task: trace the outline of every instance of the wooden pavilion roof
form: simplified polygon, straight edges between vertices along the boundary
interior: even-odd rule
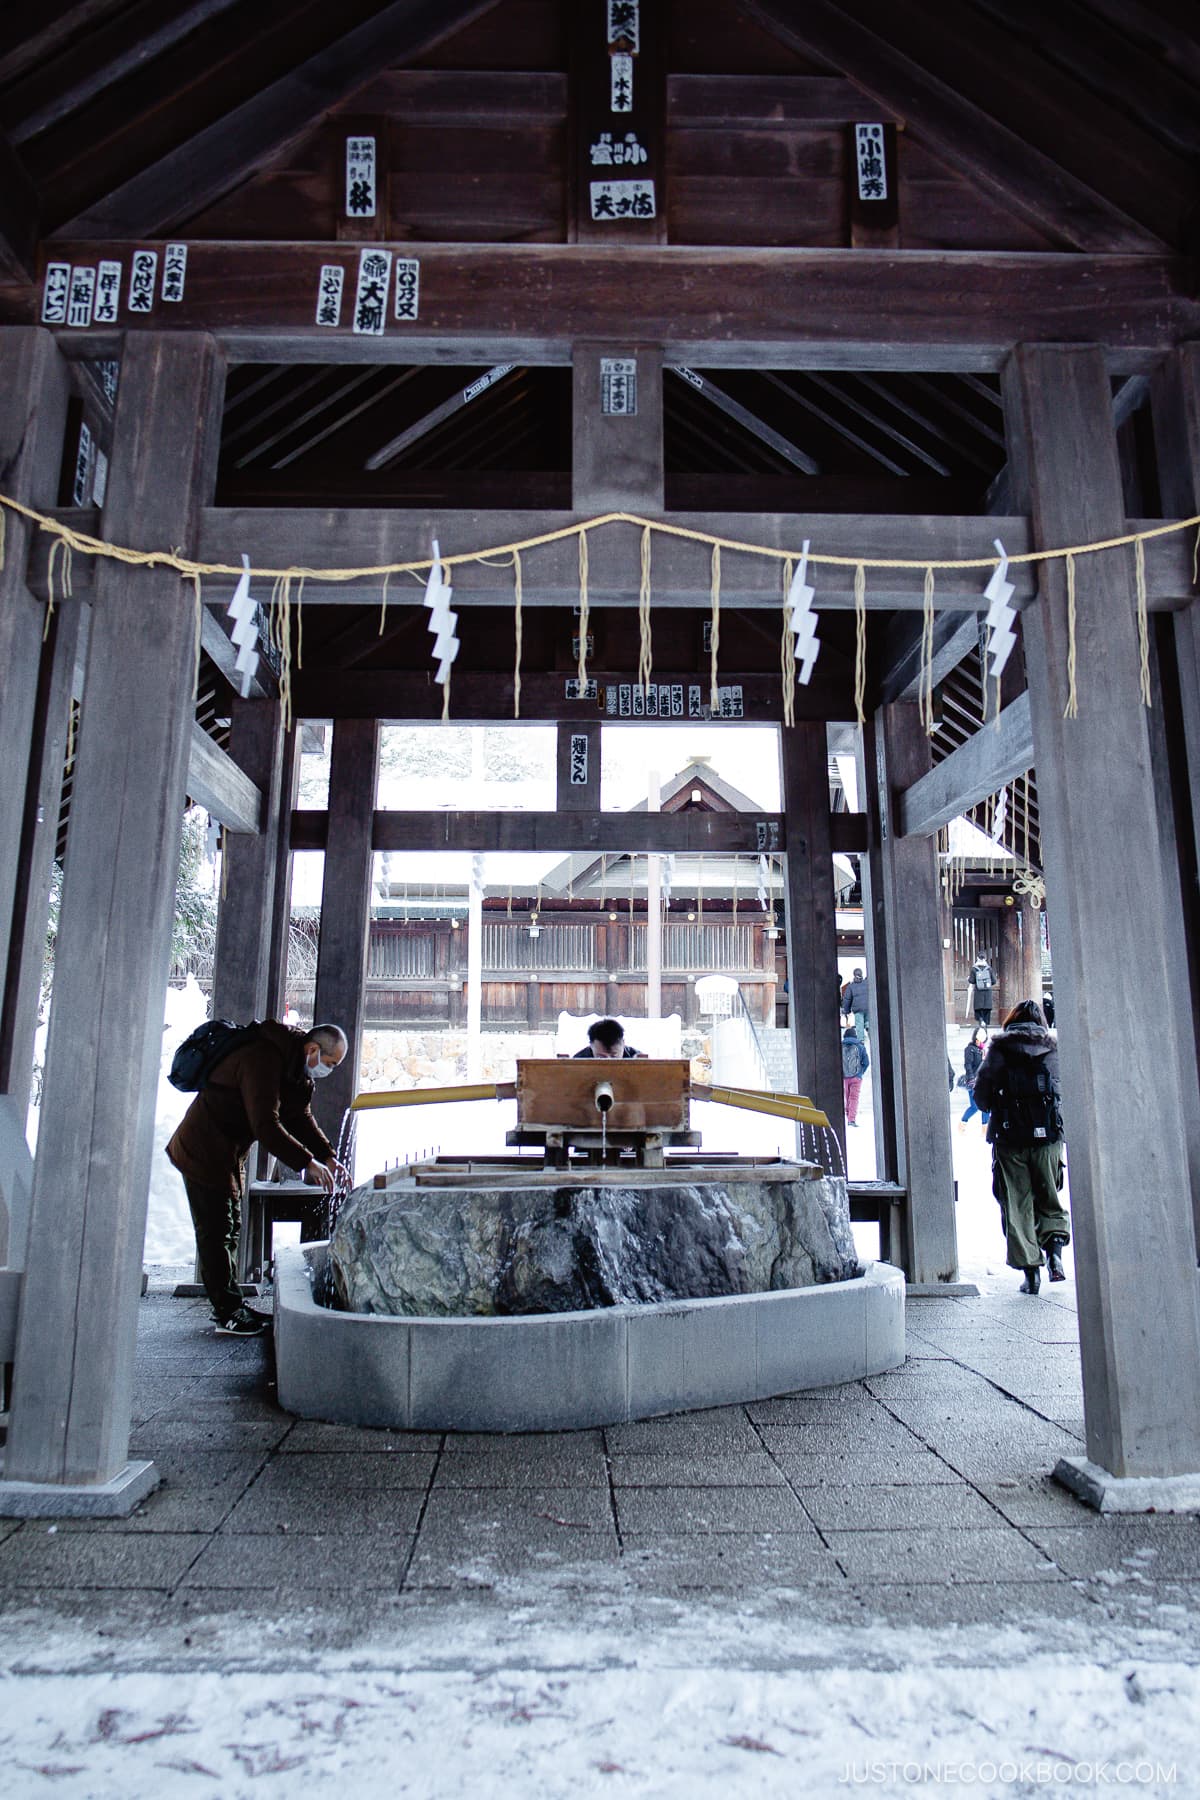
[[[46,260],[173,238],[187,240],[206,307],[233,334],[216,505],[228,508],[415,509],[423,514],[563,510],[571,506],[571,374],[536,332],[508,365],[460,332],[452,361],[325,354],[311,339],[260,329],[241,361],[237,333],[287,293],[303,249],[355,250],[361,241],[462,252],[453,277],[480,319],[478,246],[529,251],[533,261],[504,264],[527,296],[558,294],[557,247],[590,251],[603,238],[586,214],[580,145],[595,120],[595,70],[585,49],[603,0],[216,0],[11,0],[0,44],[0,323],[35,320]],[[982,344],[922,366],[919,340],[943,287],[952,333],[976,306],[1018,306],[1023,290],[1054,300],[1061,257],[1077,259],[1120,333],[1124,306],[1155,330],[1192,333],[1196,236],[1200,14],[1174,0],[969,0],[947,9],[930,0],[644,2],[642,57],[648,89],[636,125],[654,154],[662,202],[655,218],[622,227],[621,246],[688,250],[688,286],[735,263],[742,300],[760,292],[764,318],[777,303],[756,253],[819,252],[861,251],[884,340],[901,270],[937,264],[931,297],[902,303],[931,313],[904,354],[869,362],[870,294],[853,355],[785,353],[786,321],[768,322],[754,352],[705,365],[668,357],[663,376],[667,511],[913,517],[1003,514],[1010,506],[1003,423],[993,352]],[[381,634],[376,597],[316,607],[304,626],[309,666],[350,682],[428,666],[424,615],[400,593]],[[971,615],[939,615],[936,758],[951,753],[983,716],[980,658]],[[1155,516],[1160,500],[1144,410],[1146,354],[1129,328],[1126,368],[1113,379],[1131,516]],[[868,219],[850,189],[849,131],[864,119],[894,128],[895,205]],[[894,696],[911,680],[914,618],[900,614],[872,622],[871,699]],[[356,131],[378,139],[381,213],[369,223],[344,216],[341,146]],[[570,609],[546,607],[528,622],[528,669],[571,669]],[[665,668],[703,668],[702,615],[680,608],[657,625],[656,660]],[[743,671],[778,672],[779,621],[749,610],[732,617]],[[483,679],[506,654],[503,622],[479,607],[460,668]],[[636,663],[632,613],[596,613],[597,659],[613,667]],[[822,613],[823,665],[844,692],[854,657],[851,615]],[[91,372],[107,346],[63,337],[81,365],[81,409],[103,445],[106,412]],[[221,673],[205,660],[206,730],[219,737]],[[631,263],[626,304],[666,306]],[[615,331],[623,330],[620,285],[604,295]]]

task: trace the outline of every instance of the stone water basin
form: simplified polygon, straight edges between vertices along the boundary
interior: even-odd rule
[[[727,1168],[710,1180],[603,1171],[511,1186],[419,1188],[412,1180],[357,1191],[344,1208],[331,1242],[280,1251],[276,1269],[275,1330],[280,1404],[302,1417],[394,1429],[536,1431],[581,1428],[739,1402],[849,1381],[899,1366],[904,1357],[904,1275],[885,1263],[861,1269],[854,1253],[844,1183],[802,1163],[731,1178]]]

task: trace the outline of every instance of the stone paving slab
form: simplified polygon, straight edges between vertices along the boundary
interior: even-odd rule
[[[573,1431],[521,1433],[446,1433],[444,1441],[444,1452],[447,1456],[460,1455],[510,1453],[528,1458],[546,1454],[557,1456],[568,1446],[576,1452],[591,1451],[603,1452],[604,1435],[599,1428],[585,1428]]]
[[[515,1447],[456,1456],[442,1455],[434,1480],[435,1489],[473,1489],[543,1488],[549,1483],[569,1489],[583,1487],[608,1488],[608,1466],[599,1447],[577,1451],[569,1441],[553,1449],[545,1448],[532,1456],[525,1456]]]
[[[783,1488],[725,1488],[663,1487],[646,1489],[620,1489],[616,1491],[617,1516],[622,1539],[636,1533],[746,1533],[781,1532],[793,1537],[816,1534],[796,1495]]]
[[[1064,1624],[1076,1623],[1095,1633],[1104,1621],[1104,1615],[1088,1595],[1062,1580],[1040,1584],[1022,1580],[969,1580],[851,1584],[869,1625],[901,1629],[922,1628],[938,1634],[950,1627],[977,1625],[998,1630],[1010,1626],[1037,1633],[1048,1646],[1060,1641]]]
[[[304,1535],[416,1535],[424,1494],[401,1488],[363,1488],[322,1491],[315,1487],[293,1492],[265,1491],[260,1484],[238,1500],[219,1527],[225,1535],[298,1533]]]
[[[566,1490],[548,1486],[528,1489],[434,1489],[429,1495],[421,1531],[472,1530],[501,1534],[517,1529],[524,1521],[567,1529],[612,1531],[612,1507],[608,1489],[576,1488]]]
[[[433,1454],[397,1454],[388,1456],[359,1452],[316,1452],[306,1456],[274,1456],[264,1468],[256,1484],[257,1489],[274,1492],[309,1491],[332,1497],[340,1491],[352,1491],[362,1488],[383,1488],[424,1489],[429,1484],[437,1459]]]
[[[220,1534],[208,1539],[204,1550],[182,1578],[182,1589],[243,1589],[256,1595],[263,1614],[271,1614],[276,1590],[329,1591],[340,1596],[353,1589],[398,1591],[412,1546],[412,1537],[399,1535],[385,1541],[372,1540],[369,1556],[348,1555],[338,1535],[294,1534]]]
[[[955,1486],[939,1485],[880,1488],[813,1487],[803,1491],[804,1508],[821,1531],[934,1529],[968,1527],[982,1529],[1010,1527],[1010,1522],[966,1483]]]
[[[750,1403],[746,1408],[747,1416],[757,1425],[788,1424],[797,1426],[815,1424],[834,1430],[859,1424],[860,1420],[882,1424],[888,1417],[885,1407],[857,1388],[852,1397],[844,1395],[837,1404],[816,1394],[797,1394]]]
[[[614,1488],[698,1487],[767,1487],[784,1485],[784,1478],[770,1456],[761,1451],[757,1454],[737,1452],[724,1456],[698,1455],[660,1455],[646,1454],[614,1455],[611,1459],[611,1477]]]
[[[905,1583],[1012,1580],[1031,1579],[1036,1583],[1061,1581],[1061,1576],[1044,1551],[1010,1527],[995,1529],[958,1528],[892,1531],[823,1531],[824,1538],[851,1580]]]
[[[759,1536],[725,1533],[698,1540],[695,1536],[635,1535],[624,1543],[620,1567],[630,1583],[640,1590],[666,1596],[685,1593],[744,1594],[786,1590],[792,1597],[811,1589],[840,1589],[836,1599],[822,1597],[821,1608],[834,1607],[837,1619],[844,1620],[848,1611],[861,1611],[856,1602],[851,1606],[850,1585],[834,1554],[813,1534]]]
[[[295,1420],[286,1436],[277,1447],[279,1454],[293,1455],[325,1451],[376,1453],[425,1453],[438,1451],[443,1440],[440,1433],[390,1431],[305,1420]]]
[[[1156,1515],[1152,1517],[1109,1519],[1098,1532],[1089,1528],[1030,1526],[1027,1533],[1069,1576],[1087,1578],[1104,1572],[1126,1579],[1161,1580],[1166,1577],[1200,1582],[1200,1523],[1194,1518]]]
[[[192,1562],[214,1540],[200,1532],[173,1533],[123,1532],[52,1532],[43,1522],[33,1522],[0,1545],[0,1585],[27,1586],[130,1588],[168,1588],[182,1579]]]
[[[1046,1477],[1023,1480],[1008,1478],[978,1484],[978,1491],[1012,1523],[1022,1526],[1058,1526],[1086,1528],[1103,1524],[1101,1515],[1088,1507],[1067,1490]]]
[[[279,1444],[290,1428],[291,1419],[280,1412],[274,1422],[260,1419],[243,1422],[236,1417],[232,1402],[227,1413],[221,1420],[206,1427],[185,1421],[161,1422],[155,1417],[131,1434],[130,1456],[155,1458],[157,1450],[183,1447],[197,1452],[269,1450]]]
[[[557,1584],[575,1585],[586,1594],[589,1609],[593,1603],[595,1567],[619,1566],[620,1552],[615,1530],[560,1528],[546,1521],[524,1520],[518,1527],[499,1534],[424,1525],[406,1578],[406,1589],[442,1588],[454,1591],[524,1576],[541,1582],[552,1576]]]
[[[818,1448],[806,1453],[777,1450],[772,1453],[787,1481],[794,1487],[841,1485],[851,1488],[949,1484],[957,1486],[963,1479],[960,1473],[932,1452],[917,1447],[911,1452],[890,1451],[873,1454],[865,1446],[858,1454],[823,1453]]]
[[[723,1454],[733,1451],[757,1451],[762,1445],[741,1406],[724,1409],[671,1416],[662,1419],[630,1423],[606,1428],[605,1437],[609,1454],[670,1454],[674,1453]]]

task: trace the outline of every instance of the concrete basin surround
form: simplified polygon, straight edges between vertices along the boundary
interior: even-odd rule
[[[905,1280],[899,1268],[875,1262],[857,1279],[804,1288],[573,1312],[494,1317],[423,1318],[333,1311],[313,1298],[327,1276],[328,1245],[321,1243],[283,1249],[277,1254],[274,1325],[279,1403],[302,1418],[393,1429],[518,1432],[583,1428],[736,1403],[851,1381],[899,1367],[905,1358]]]

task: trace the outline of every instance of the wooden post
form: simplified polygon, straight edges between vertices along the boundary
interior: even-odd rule
[[[266,1016],[278,1018],[284,1013],[290,929],[292,872],[291,826],[298,790],[300,770],[300,731],[294,724],[283,733],[280,755],[280,798],[272,879],[272,891],[269,897],[271,916],[265,1006]]]
[[[1179,895],[1170,954],[1178,983],[1185,977],[1190,1006],[1176,1009],[1195,1230],[1200,1243],[1200,943],[1200,896],[1197,889],[1196,860],[1200,850],[1200,622],[1194,600],[1157,623],[1155,663],[1160,672],[1155,698],[1161,700],[1150,723],[1160,824],[1172,888]],[[1200,346],[1187,343],[1167,357],[1151,380],[1151,403],[1162,504],[1167,516],[1192,516],[1200,498]]]
[[[664,504],[662,349],[626,343],[579,343],[573,353],[573,505],[576,511],[599,513],[617,509],[659,514]],[[616,398],[612,377],[605,374],[605,363],[633,364],[635,373],[632,385],[626,378],[623,402]],[[637,410],[605,414],[606,403],[632,405]]]
[[[229,754],[261,791],[265,810],[258,834],[225,831],[223,843],[222,897],[218,914],[211,1015],[241,1022],[265,1016],[268,996],[283,753],[280,704],[276,699],[244,700],[233,698]]]
[[[70,844],[59,925],[54,997],[32,1201],[28,1256],[19,1317],[12,1416],[3,1470],[7,1481],[76,1485],[110,1483],[122,1470],[128,1451],[135,1332],[172,919],[193,711],[197,621],[191,589],[168,569],[131,569],[101,560],[97,573],[77,754]],[[165,547],[190,543],[214,482],[223,384],[223,361],[213,341],[201,335],[134,333],[125,342],[102,535],[114,541]]]
[[[22,1121],[29,1103],[45,956],[49,899],[63,787],[76,668],[91,608],[72,602],[57,608],[49,624],[38,681],[24,823],[14,886],[13,926],[0,1032],[0,1093],[9,1094]]]
[[[329,791],[329,828],[325,854],[313,1021],[340,1024],[349,1039],[349,1052],[340,1067],[316,1088],[313,1112],[336,1148],[345,1112],[356,1093],[364,1010],[365,968],[373,869],[372,832],[381,726],[374,719],[341,719],[333,727]]]
[[[1139,694],[1139,644],[1130,553],[1092,557],[1080,572],[1077,613],[1078,717],[1067,718],[1069,633],[1066,570],[1058,559],[1039,566],[1040,598],[1022,614],[1055,970],[1055,998],[1068,1144],[1088,1458],[1115,1477],[1200,1472],[1200,1316],[1183,1104],[1174,1037],[1180,1026],[1180,971],[1173,969],[1146,713]],[[1124,530],[1124,508],[1104,356],[1096,346],[1023,346],[1012,353],[1002,377],[1015,496],[1031,510],[1034,544],[1055,546],[1100,539]],[[1120,844],[1113,846],[1112,821],[1120,820]]]
[[[1042,920],[1040,908],[1030,904],[1028,898],[1023,898],[1017,910],[1020,939],[1020,991],[1017,998],[1033,998],[1041,1005],[1043,996],[1042,951]]]
[[[1024,971],[1018,908],[1014,897],[1014,904],[1004,906],[999,915],[999,945],[998,992],[995,997],[997,1011],[992,1022],[998,1026],[1006,1012],[1020,1000],[1030,997],[1040,1001],[1040,989],[1032,995],[1027,994],[1023,981]]]
[[[881,709],[865,734],[869,779],[866,790],[870,838],[869,894],[873,916],[871,1054],[890,1091],[894,1137],[886,1145],[896,1158],[894,1178],[907,1188],[902,1247],[903,1265],[911,1283],[952,1283],[957,1277],[954,1187],[949,1122],[938,865],[935,836],[897,837],[893,813],[897,796],[931,767],[930,747],[915,704],[897,703]]]
[[[829,977],[837,968],[837,943],[831,836],[827,738],[824,722],[802,722],[781,732],[782,785],[787,850],[783,858],[784,866],[790,1033],[797,1091],[807,1094],[826,1112],[837,1135],[844,1142],[845,1121],[839,1022]],[[773,966],[775,941],[767,939],[765,948]]]
[[[28,799],[27,785],[46,609],[30,595],[25,579],[30,537],[35,528],[18,515],[4,509],[4,554],[0,568],[0,797],[0,979],[9,967],[14,907]],[[0,465],[5,493],[43,510],[56,502],[69,390],[68,370],[49,332],[33,328],[6,328],[0,331]]]

